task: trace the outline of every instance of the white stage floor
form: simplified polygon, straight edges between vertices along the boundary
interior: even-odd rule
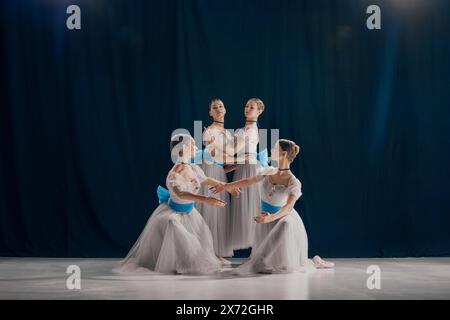
[[[197,299],[201,300],[218,299],[244,300],[249,299],[263,300],[280,299],[450,299],[450,258],[369,259],[332,259],[336,264],[335,270],[319,270],[312,274],[256,275],[251,277],[225,276],[144,275],[124,276],[115,274],[111,271],[117,264],[118,259],[14,258],[0,258],[0,299],[183,299]],[[69,265],[79,265],[81,272],[81,290],[69,290],[66,286],[66,270]],[[368,290],[367,280],[370,275],[366,273],[369,265],[377,265],[381,271],[381,289]],[[239,258],[232,261],[240,262]]]

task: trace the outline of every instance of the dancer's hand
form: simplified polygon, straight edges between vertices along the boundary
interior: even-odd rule
[[[262,212],[259,216],[255,217],[255,221],[260,224],[268,223],[273,221],[272,218],[272,216],[265,212]]]
[[[236,187],[228,188],[227,186],[226,190],[234,197],[238,197],[240,195],[241,191],[241,189]]]
[[[227,203],[219,199],[212,197],[206,197],[205,201],[204,202],[209,205],[217,207],[225,207],[226,204]]]
[[[222,190],[226,190],[226,184],[222,183],[220,184],[218,184],[214,186],[210,187],[210,189],[214,194],[224,191]]]

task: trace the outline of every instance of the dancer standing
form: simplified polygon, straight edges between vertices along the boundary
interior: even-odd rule
[[[152,214],[138,239],[124,260],[119,271],[138,271],[144,268],[163,273],[192,274],[204,274],[217,272],[221,269],[222,263],[215,255],[212,236],[208,226],[195,208],[195,201],[202,202],[211,206],[223,208],[226,203],[216,198],[198,195],[201,183],[216,187],[220,182],[206,177],[200,167],[191,163],[191,158],[196,152],[195,142],[191,136],[181,134],[173,137],[171,141],[172,158],[177,162],[168,174],[166,181],[168,190],[158,186],[158,196],[160,200],[160,204]]]
[[[232,222],[231,232],[232,236],[231,242],[234,250],[243,249],[252,247],[254,236],[255,227],[254,218],[259,215],[260,197],[259,187],[255,185],[242,190],[240,196],[232,198],[231,214]],[[257,122],[258,118],[263,112],[265,107],[263,102],[257,98],[251,98],[246,104],[244,111],[246,119],[245,127],[236,131],[236,149],[238,154],[247,153],[250,158],[244,163],[238,164],[233,179],[235,181],[256,176],[261,167],[256,160],[257,151],[257,147],[259,140]]]
[[[315,256],[312,261],[308,259],[308,240],[306,231],[302,221],[294,206],[301,194],[301,182],[290,172],[290,165],[299,152],[299,148],[294,142],[282,139],[277,142],[271,152],[271,160],[278,162],[278,168],[268,167],[255,176],[212,188],[215,192],[249,186],[258,185],[261,191],[260,214],[254,219],[258,224],[256,228],[254,243],[250,259],[237,269],[236,273],[259,272],[263,273],[305,271],[317,268],[332,268],[335,264],[322,260],[319,256]]]
[[[228,157],[226,154],[228,148],[230,153],[234,144],[234,138],[232,134],[224,128],[224,122],[226,113],[226,109],[223,102],[219,99],[215,99],[211,101],[209,109],[209,114],[213,119],[213,123],[203,131],[203,141],[206,147],[203,153],[203,161],[201,166],[206,176],[226,184],[227,180],[226,173],[234,170],[235,165],[226,165],[225,161]],[[230,241],[231,226],[230,219],[230,206],[222,207],[218,207],[210,206],[201,202],[197,202],[196,207],[211,230],[216,255],[225,263],[230,264],[230,262],[222,257],[229,257],[233,256],[233,250]],[[229,205],[230,200],[229,196],[225,191],[217,195],[219,199]],[[211,192],[207,185],[202,185],[200,194],[209,196]]]

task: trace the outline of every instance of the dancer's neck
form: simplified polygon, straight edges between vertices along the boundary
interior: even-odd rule
[[[219,127],[224,128],[224,121],[222,120],[223,121],[218,120],[214,120],[212,125],[215,126]]]
[[[288,161],[285,160],[287,159],[282,159],[282,160],[278,165],[278,170],[280,175],[290,174],[290,165]]]

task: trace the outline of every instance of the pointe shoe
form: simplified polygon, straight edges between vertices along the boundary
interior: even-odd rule
[[[332,262],[326,261],[320,258],[320,256],[316,256],[318,255],[314,256],[312,260],[313,260],[314,266],[318,269],[325,269],[334,268],[335,264]]]

